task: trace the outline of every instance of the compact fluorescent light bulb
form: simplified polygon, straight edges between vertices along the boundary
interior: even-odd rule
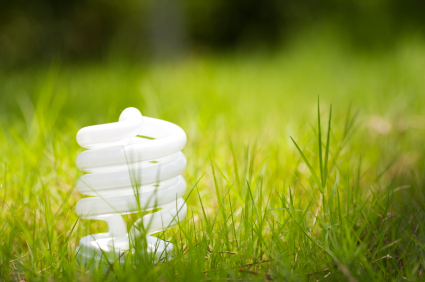
[[[186,159],[181,151],[186,142],[186,134],[179,126],[162,120],[145,117],[135,108],[127,108],[121,114],[118,122],[84,127],[77,134],[77,141],[79,145],[87,149],[78,155],[76,161],[78,168],[87,173],[79,178],[76,185],[77,189],[82,195],[92,196],[79,201],[76,206],[77,215],[84,219],[101,220],[107,223],[109,229],[107,233],[92,234],[82,238],[77,251],[77,258],[81,263],[99,262],[103,259],[107,259],[112,262],[117,259],[123,261],[125,257],[124,252],[131,251],[132,242],[139,240],[142,234],[146,234],[147,249],[156,259],[169,258],[174,246],[170,243],[148,235],[162,231],[174,226],[185,217],[187,210],[186,204],[182,197],[185,192],[186,184],[184,178],[180,175],[186,167]],[[153,210],[159,208],[159,211],[145,215],[134,224],[128,232],[122,215],[136,212]]]

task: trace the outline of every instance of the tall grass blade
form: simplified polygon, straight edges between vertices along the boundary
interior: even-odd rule
[[[328,128],[326,145],[325,158],[324,164],[324,168],[323,175],[324,173],[323,181],[323,185],[324,189],[325,189],[327,181],[328,171],[328,162],[329,154],[330,138],[331,128],[332,110],[332,104],[330,107],[329,119],[328,124]]]
[[[320,98],[318,97],[317,111],[318,123],[318,144],[319,160],[320,174],[322,185],[323,190],[324,188],[324,171],[323,167],[322,150],[322,144],[321,131],[320,104]]]

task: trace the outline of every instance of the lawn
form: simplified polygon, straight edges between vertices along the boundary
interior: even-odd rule
[[[120,61],[113,58],[100,62],[71,64],[54,61],[50,64],[0,71],[0,280],[9,281],[142,281],[214,281],[222,280],[265,281],[416,281],[425,279],[425,161],[425,42],[414,38],[407,38],[385,51],[356,51],[333,37],[318,38],[313,37],[295,41],[278,51],[193,55],[174,63],[146,64]],[[176,249],[173,260],[154,264],[144,257],[129,257],[123,266],[116,263],[106,271],[89,272],[75,265],[75,251],[81,236],[106,231],[105,223],[79,219],[75,212],[75,205],[82,197],[74,188],[77,178],[82,174],[75,165],[75,158],[82,149],[75,140],[76,132],[85,126],[116,121],[121,111],[130,106],[140,109],[143,115],[168,120],[181,126],[189,137],[184,152],[189,162],[183,176],[188,184],[186,192],[188,215],[180,225],[156,236],[173,242]],[[139,215],[125,216],[129,229]]]

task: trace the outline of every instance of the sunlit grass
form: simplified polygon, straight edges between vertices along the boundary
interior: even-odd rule
[[[175,64],[145,66],[134,63],[104,63],[70,66],[54,62],[48,68],[36,67],[0,73],[0,220],[0,277],[4,280],[60,280],[189,281],[225,279],[295,281],[338,280],[356,281],[423,280],[425,243],[424,222],[425,197],[423,187],[425,183],[424,153],[425,119],[423,109],[425,105],[425,45],[419,41],[407,41],[382,54],[352,53],[337,42],[329,39],[299,41],[280,53],[191,57]],[[90,274],[75,265],[75,250],[82,236],[105,231],[106,226],[101,222],[79,220],[73,207],[82,196],[73,188],[80,173],[75,165],[75,158],[81,150],[75,140],[77,130],[88,125],[116,121],[121,111],[129,106],[138,107],[144,115],[168,120],[181,126],[189,136],[184,152],[189,162],[186,169],[188,216],[179,226],[158,235],[173,242],[176,248],[175,260],[154,265],[148,261],[129,261],[123,266],[116,264],[109,271]],[[136,219],[128,216],[128,227]]]

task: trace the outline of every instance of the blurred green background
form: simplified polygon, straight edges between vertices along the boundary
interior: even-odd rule
[[[141,1],[80,0],[58,1],[51,0],[29,1],[22,0],[12,1],[0,1],[0,62],[3,67],[14,67],[33,62],[47,61],[58,58],[63,61],[76,62],[114,58],[145,61],[202,53],[263,49],[271,51],[291,43],[297,37],[313,34],[320,35],[331,27],[337,37],[342,38],[349,48],[368,50],[389,50],[408,34],[412,35],[423,36],[425,29],[425,2],[420,0],[349,0],[345,1],[327,0],[322,1],[314,0],[295,1],[283,0],[255,1],[220,0],[216,1],[173,0]]]

